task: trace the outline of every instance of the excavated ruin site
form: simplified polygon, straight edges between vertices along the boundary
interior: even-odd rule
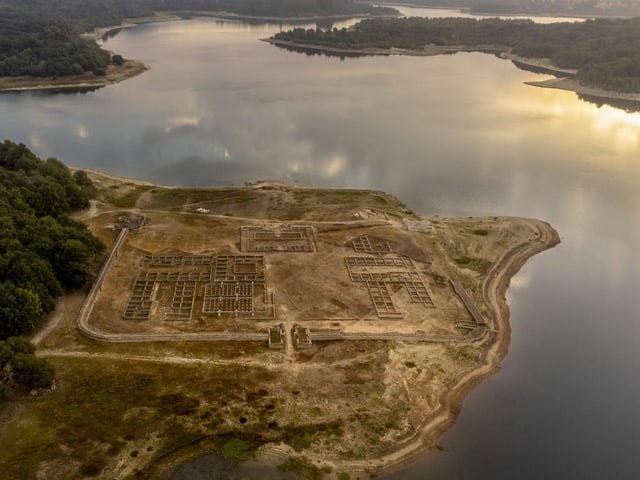
[[[316,341],[341,340],[416,340],[445,343],[467,341],[484,333],[485,319],[459,278],[452,278],[434,252],[433,227],[428,220],[409,223],[371,212],[375,219],[311,223],[250,221],[211,217],[211,226],[206,228],[207,214],[195,212],[202,224],[187,246],[163,224],[155,224],[153,215],[120,216],[113,227],[121,232],[107,264],[85,323],[88,332],[108,341],[172,340],[193,339],[199,334],[203,340],[237,340],[262,341],[271,348],[308,348]],[[175,230],[189,229],[176,221]]]

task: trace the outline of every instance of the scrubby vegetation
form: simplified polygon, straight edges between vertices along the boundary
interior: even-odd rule
[[[585,84],[623,92],[640,92],[640,37],[637,33],[640,29],[640,17],[628,19],[600,19],[571,23],[538,24],[528,20],[519,20],[452,18],[415,18],[385,18],[364,20],[351,29],[335,29],[330,31],[297,29],[276,34],[274,39],[345,49],[364,49],[368,48],[389,49],[393,47],[414,50],[422,49],[426,45],[462,47],[472,50],[495,52],[508,51],[525,58],[546,58],[558,67],[577,70],[576,79]]]
[[[50,388],[54,378],[54,369],[47,361],[35,356],[35,346],[25,338],[19,337],[12,337],[0,342],[0,402],[7,400],[19,391]]]
[[[70,210],[86,207],[92,190],[91,183],[83,171],[72,175],[64,164],[53,158],[43,161],[38,158],[24,145],[5,141],[0,147],[0,339],[27,333],[36,326],[45,313],[52,311],[55,306],[56,298],[63,290],[82,287],[89,278],[94,257],[105,249],[104,244],[94,237],[84,225],[74,221],[66,215]]]

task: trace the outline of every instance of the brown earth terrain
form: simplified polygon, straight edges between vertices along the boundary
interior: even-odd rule
[[[38,336],[39,352],[57,367],[56,389],[37,394],[25,402],[12,402],[0,412],[0,468],[16,478],[168,478],[177,464],[211,450],[237,460],[253,458],[306,478],[365,478],[403,465],[436,448],[439,435],[453,423],[467,393],[484,378],[497,370],[508,349],[510,332],[505,294],[511,278],[530,257],[557,244],[560,238],[548,224],[537,220],[498,217],[457,219],[420,217],[390,195],[376,191],[305,189],[275,182],[257,182],[241,187],[206,189],[165,188],[89,171],[100,194],[90,208],[75,215],[109,245],[120,235],[122,246],[98,277],[105,281],[85,295],[63,296],[49,326]],[[155,278],[148,285],[150,307],[137,303],[136,318],[125,318],[135,285],[142,278]],[[267,328],[283,323],[286,341],[282,349],[268,349]],[[307,326],[312,345],[297,349],[291,332],[295,323]],[[118,233],[126,219],[145,217],[142,230]]]

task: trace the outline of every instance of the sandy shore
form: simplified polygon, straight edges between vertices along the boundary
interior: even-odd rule
[[[572,78],[555,78],[544,81],[539,81],[525,82],[528,85],[544,88],[548,88],[572,91],[578,94],[600,99],[605,103],[608,101],[619,101],[640,102],[640,93],[629,93],[609,91],[601,88],[582,85]]]
[[[0,92],[35,91],[58,90],[91,90],[118,83],[141,74],[148,69],[143,63],[135,60],[126,60],[122,66],[109,65],[105,76],[97,76],[92,73],[86,73],[82,75],[62,77],[32,77],[28,76],[18,77],[0,77]]]
[[[435,446],[439,437],[454,424],[468,393],[477,385],[500,369],[503,360],[508,352],[511,338],[510,312],[505,295],[512,279],[530,258],[559,244],[561,238],[549,223],[533,219],[518,219],[530,226],[537,234],[536,238],[517,246],[506,252],[490,271],[483,284],[483,297],[491,312],[493,327],[496,337],[487,357],[485,365],[463,377],[453,389],[443,393],[441,408],[422,429],[421,435],[406,446],[390,454],[385,466],[386,471],[396,470],[424,455]]]
[[[421,56],[431,56],[456,53],[459,52],[482,52],[486,53],[499,54],[504,51],[504,47],[492,45],[485,45],[474,47],[468,47],[457,45],[441,46],[432,44],[423,46],[421,49],[386,48],[343,48],[302,43],[285,40],[270,38],[261,39],[261,40],[276,46],[287,48],[298,49],[306,51],[339,56],[370,55],[381,55],[385,56],[394,55]]]

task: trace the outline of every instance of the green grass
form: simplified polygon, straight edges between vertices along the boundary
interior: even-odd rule
[[[238,438],[232,438],[224,443],[220,452],[227,458],[237,460],[247,460],[253,455],[258,445],[254,443]]]
[[[482,236],[486,236],[489,234],[489,230],[485,229],[475,229],[471,232],[475,235]]]
[[[118,208],[133,208],[141,194],[153,188],[153,187],[145,185],[140,185],[133,188],[127,186],[125,192],[120,192],[120,188],[116,185],[112,185],[107,189],[100,190],[98,194],[98,199],[103,202],[108,203]]]

